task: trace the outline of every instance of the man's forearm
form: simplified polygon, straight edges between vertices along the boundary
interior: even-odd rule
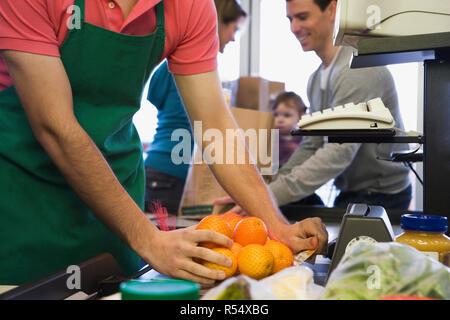
[[[291,225],[282,214],[276,204],[255,165],[248,163],[244,165],[236,164],[213,164],[211,168],[219,182],[228,194],[246,211],[251,215],[259,217],[264,221],[271,232],[295,252],[302,250],[318,248],[322,250],[326,245],[328,236],[325,227],[318,218],[304,220]],[[222,134],[228,129],[238,129],[226,105],[216,71],[192,76],[185,76],[175,75],[175,79],[191,121],[202,120],[204,128],[219,129]],[[234,146],[235,153],[244,145],[244,141],[241,137]],[[248,159],[248,151],[243,151]]]
[[[233,143],[234,155],[242,149],[245,155],[246,164],[223,164],[213,163],[210,167],[218,181],[228,194],[236,201],[250,214],[262,218],[272,229],[276,229],[279,225],[288,223],[284,217],[283,217],[271,196],[255,164],[249,163],[249,154],[242,136]],[[214,129],[219,130],[225,138],[227,129],[237,130],[238,128],[230,111],[226,106],[224,98],[216,72],[202,74],[191,76],[183,76],[175,75],[177,85],[192,122],[201,120],[203,130]]]
[[[254,216],[260,217],[270,226],[274,229],[281,223],[286,224],[288,223],[284,216],[280,212],[276,203],[272,197],[256,165],[253,164],[255,159],[250,160],[251,155],[246,146],[243,136],[240,134],[240,138],[235,140],[233,153],[244,152],[243,158],[247,159],[245,164],[217,164],[213,163],[210,168],[219,182],[229,195],[239,203],[245,211]],[[218,118],[222,119],[220,129],[223,133],[228,129],[232,129],[237,130],[236,124],[231,118],[231,113],[224,113]]]
[[[41,134],[40,141],[44,148],[60,170],[70,185],[85,204],[95,213],[97,217],[126,242],[132,245],[138,242],[138,239],[133,239],[139,226],[149,221],[134,201],[120,183],[97,147],[88,135],[76,122],[66,128],[65,133],[58,134],[52,133]]]

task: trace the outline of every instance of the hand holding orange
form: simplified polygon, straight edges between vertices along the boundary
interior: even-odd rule
[[[203,230],[201,229],[211,230],[222,234],[232,239],[233,234],[231,229],[228,223],[217,214],[213,214],[205,217],[199,223],[196,227],[197,230]],[[203,242],[199,244],[204,247],[212,249],[218,247],[220,246],[212,242]]]
[[[232,264],[230,267],[226,267],[218,264],[212,263],[208,261],[203,261],[200,263],[209,268],[221,270],[225,272],[225,279],[226,279],[232,276],[236,273],[237,267],[237,259],[233,252],[230,249],[226,248],[213,248],[212,250],[216,252],[224,255],[228,257],[232,260]]]
[[[209,242],[199,244],[232,259],[233,263],[231,267],[227,267],[206,261],[200,261],[201,264],[213,269],[223,270],[228,278],[236,274],[240,273],[252,278],[258,280],[280,271],[285,268],[293,265],[294,258],[291,250],[284,244],[279,241],[268,239],[268,230],[265,224],[260,218],[254,217],[243,217],[238,214],[230,212],[220,215],[214,214],[203,218],[195,229],[203,229],[212,230],[221,233],[234,240],[232,248],[223,248],[216,244]]]

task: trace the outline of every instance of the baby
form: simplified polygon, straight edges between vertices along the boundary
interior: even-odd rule
[[[280,166],[286,163],[290,157],[302,140],[302,136],[292,136],[290,133],[295,127],[301,117],[306,111],[306,107],[301,98],[295,92],[281,92],[275,99],[272,105],[272,109],[275,119],[275,128],[279,130],[279,160]]]

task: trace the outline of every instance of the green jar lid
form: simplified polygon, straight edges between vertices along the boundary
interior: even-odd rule
[[[198,283],[176,279],[154,279],[150,280],[131,280],[120,284],[120,289],[122,300],[199,300],[199,293],[200,287]]]

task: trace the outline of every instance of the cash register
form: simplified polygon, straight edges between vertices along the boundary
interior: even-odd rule
[[[350,45],[356,47],[360,38],[375,37],[394,37],[448,32],[450,29],[450,6],[448,0],[376,0],[339,0],[337,3],[334,37],[335,44],[344,45]]]
[[[328,277],[337,266],[344,255],[352,250],[357,243],[364,242],[370,243],[379,242],[389,242],[394,241],[395,237],[389,218],[384,208],[380,206],[369,206],[365,204],[349,204],[346,214],[344,215],[340,226],[338,238],[331,243],[329,247],[327,256],[331,258],[331,263],[328,272]]]
[[[342,217],[336,239],[332,239],[328,244],[328,250],[324,257],[319,256],[313,261],[306,260],[305,265],[314,271],[314,280],[316,284],[325,285],[330,275],[339,264],[345,254],[350,252],[354,248],[357,243],[364,242],[372,243],[377,242],[389,242],[394,241],[395,237],[392,225],[386,210],[380,206],[373,206],[361,203],[350,203],[347,208],[345,213]]]

